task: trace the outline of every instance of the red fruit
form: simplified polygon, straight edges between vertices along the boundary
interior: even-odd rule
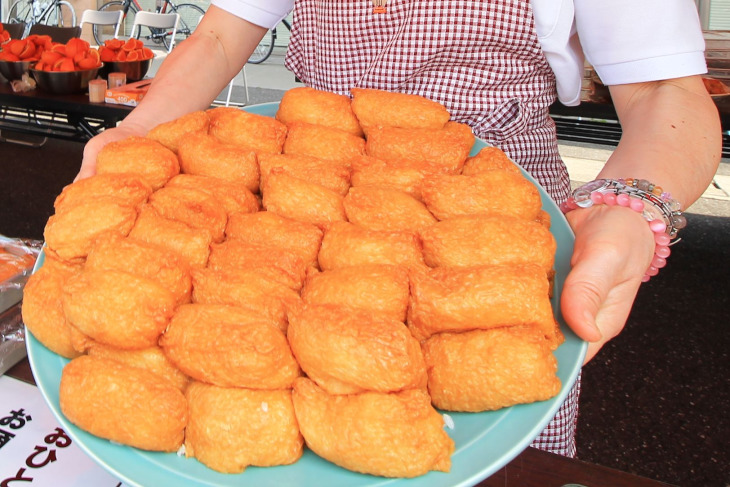
[[[53,44],[50,50],[54,52],[60,53],[61,55],[65,56],[66,54],[66,46],[62,44]]]
[[[98,63],[96,59],[90,57],[86,57],[79,60],[76,64],[80,70],[85,70],[94,68],[98,66]]]
[[[120,39],[109,39],[104,42],[104,45],[110,49],[115,50],[117,50],[121,48],[124,43],[124,41]]]
[[[59,60],[62,56],[60,53],[52,51],[43,51],[39,59],[46,64],[52,65]]]
[[[132,51],[137,48],[137,39],[131,38],[127,40],[127,41],[121,48],[125,51]]]
[[[0,53],[0,60],[5,61],[16,62],[21,60],[15,55],[8,51],[3,51],[1,52]]]
[[[19,57],[22,51],[25,49],[28,42],[26,39],[20,40],[16,39],[8,42],[7,46],[3,49],[8,51],[14,55]]]
[[[102,52],[100,56],[101,61],[106,62],[112,62],[116,60],[116,55],[114,51],[110,50],[105,50],[107,51]]]
[[[89,43],[79,38],[71,38],[66,44],[66,52],[67,56],[74,58],[79,53],[85,54],[89,49],[90,46]]]
[[[70,71],[74,71],[75,67],[73,59],[67,57],[63,57],[53,65],[53,71],[61,71],[65,72]]]

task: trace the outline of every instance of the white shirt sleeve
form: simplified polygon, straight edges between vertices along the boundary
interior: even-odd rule
[[[665,79],[706,73],[704,42],[697,9],[693,0],[532,0],[538,36],[547,59],[556,74],[558,97],[566,106],[579,104],[584,55],[605,84],[612,85]]]
[[[273,28],[292,10],[293,6],[294,0],[267,0],[264,2],[252,0],[211,0],[212,4],[236,16],[259,26],[269,28]]]
[[[576,26],[586,57],[605,84],[622,84],[671,78],[705,73],[704,42],[697,9],[693,0],[575,0]]]

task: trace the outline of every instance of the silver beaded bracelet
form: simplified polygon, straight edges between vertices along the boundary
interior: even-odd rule
[[[666,265],[666,260],[671,253],[669,246],[677,242],[677,233],[686,226],[687,222],[681,211],[681,205],[660,187],[642,179],[627,178],[625,179],[599,179],[588,183],[574,190],[570,197],[560,205],[561,210],[565,213],[578,208],[588,208],[596,204],[617,205],[627,207],[641,214],[647,221],[654,235],[655,243],[655,255],[642,280],[647,281]]]

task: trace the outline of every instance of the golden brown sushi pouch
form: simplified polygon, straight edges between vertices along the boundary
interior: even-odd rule
[[[519,325],[535,326],[555,349],[561,340],[548,295],[549,286],[545,271],[540,266],[533,264],[520,265],[482,266],[455,268],[442,267],[425,272],[411,271],[411,299],[408,317],[408,323],[415,337],[422,340],[441,332],[460,332],[478,329],[487,329]]]
[[[294,463],[302,456],[303,442],[294,413],[290,389],[268,391],[239,388],[228,388],[193,382],[186,392],[190,415],[185,441],[185,456],[195,458],[216,471],[227,473],[239,473],[249,466],[267,467]]]
[[[147,135],[148,138],[158,141],[172,151],[177,153],[179,144],[191,135],[201,133],[205,135],[208,131],[210,121],[206,111],[195,111],[182,116],[168,122],[161,123],[150,130]]]
[[[561,383],[557,376],[557,361],[551,352],[548,341],[533,327],[516,326],[456,333],[441,333],[434,335],[423,343],[424,356],[428,368],[429,382],[428,387],[434,406],[439,409],[451,411],[478,412],[498,409],[518,404],[547,400],[559,392]]]
[[[112,360],[85,355],[72,360],[63,368],[60,384],[59,399],[61,410],[70,421],[82,429],[96,436],[145,450],[169,452],[176,452],[182,444],[188,416],[186,400],[181,391],[166,380],[148,371]]]
[[[165,354],[176,366],[190,377],[199,381],[226,387],[241,387],[272,390],[288,388],[300,373],[299,367],[291,352],[285,335],[281,330],[254,311],[227,305],[193,303],[178,307],[168,327],[159,342]]]
[[[297,122],[302,122],[339,129],[360,137],[364,135],[359,123],[352,110],[350,99],[347,95],[342,95],[335,93],[304,86],[287,90],[282,97],[276,115],[276,119],[287,125]]]
[[[24,288],[22,310],[23,321],[34,337],[50,350],[66,358],[72,358],[79,355],[72,345],[69,325],[66,319],[62,304],[63,286],[73,273],[61,266],[44,265],[43,267],[30,276]]]
[[[148,278],[116,270],[93,270],[86,269],[66,280],[63,292],[63,307],[68,323],[92,339],[121,349],[140,349],[155,345],[160,335],[167,326],[176,306],[176,297],[160,284]]]
[[[419,343],[404,324],[381,313],[333,305],[305,305],[300,312],[291,315],[287,336],[292,350],[304,372],[321,387],[332,394],[344,394],[362,392],[366,390],[388,392],[425,387],[426,371]]]
[[[454,443],[444,430],[444,419],[433,407],[427,393],[422,390],[409,390],[397,393],[366,392],[362,394],[331,396],[306,377],[295,381],[292,398],[300,429],[308,447],[319,456],[344,468],[357,472],[386,477],[417,477],[433,470],[448,472],[451,466],[450,456],[454,450]]]

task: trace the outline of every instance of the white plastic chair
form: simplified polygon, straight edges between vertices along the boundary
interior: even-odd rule
[[[113,38],[118,38],[119,29],[121,24],[124,13],[123,10],[115,11],[101,11],[89,9],[83,11],[79,25],[83,28],[85,24],[97,25],[114,26],[115,28]]]
[[[172,29],[169,45],[167,52],[170,53],[174,46],[176,34],[179,22],[179,14],[175,13],[166,13],[168,14],[140,11],[135,14],[135,18],[131,33],[131,37],[135,37],[137,34],[141,34],[141,27],[161,29]]]

